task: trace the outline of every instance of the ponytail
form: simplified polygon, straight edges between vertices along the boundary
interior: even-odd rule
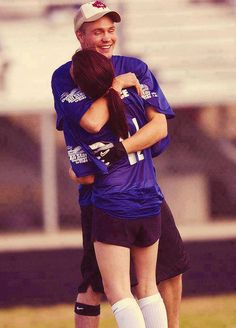
[[[128,127],[127,120],[125,114],[125,107],[123,102],[120,97],[119,93],[111,87],[112,88],[109,88],[105,94],[105,96],[108,102],[109,117],[109,121],[108,121],[113,132],[115,134],[123,139],[129,138],[128,137]]]

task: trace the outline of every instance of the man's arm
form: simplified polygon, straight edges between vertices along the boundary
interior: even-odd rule
[[[154,144],[167,136],[168,132],[166,116],[157,112],[153,107],[147,107],[146,112],[147,118],[149,122],[146,124],[132,136],[122,141],[123,146],[128,154],[142,150],[148,148]]]
[[[158,142],[167,136],[167,125],[166,116],[157,112],[155,108],[150,106],[146,109],[149,122],[139,130],[135,134],[130,137],[115,144],[110,142],[106,143],[99,143],[96,148],[93,148],[93,151],[96,157],[100,160],[107,166],[119,160],[127,155],[127,154],[139,151],[150,147]]]
[[[85,184],[85,185],[89,184],[93,184],[95,179],[95,176],[94,175],[90,175],[81,177],[77,177],[75,173],[70,166],[69,171],[69,176],[71,180],[79,184]]]
[[[88,132],[91,133],[96,133],[100,131],[102,127],[106,124],[109,118],[109,114],[106,97],[101,97],[93,102],[89,109],[85,113],[82,117],[80,121],[80,126]],[[137,92],[141,97],[142,93],[142,90],[138,80],[134,73],[125,73],[114,78],[112,85],[112,88],[116,90],[120,95],[122,90],[122,89],[135,86]]]

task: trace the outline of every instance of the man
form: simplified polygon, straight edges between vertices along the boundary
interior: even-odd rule
[[[155,79],[145,64],[141,63],[137,60],[130,60],[124,57],[112,57],[117,37],[114,22],[120,22],[120,17],[118,13],[110,10],[106,5],[99,1],[94,1],[81,6],[74,20],[75,31],[82,48],[92,48],[111,59],[117,76],[114,82],[120,90],[134,86],[139,90],[139,86],[136,75],[143,86],[144,96],[151,105],[157,108],[160,113],[160,130],[164,115],[170,115],[168,104]],[[57,128],[64,131],[66,142],[70,146],[68,150],[72,168],[76,171],[78,164],[82,167],[87,159],[87,157],[91,160],[98,170],[105,172],[106,169],[92,158],[91,151],[82,145],[76,135],[76,129],[70,127],[71,136],[66,128],[66,115],[72,115],[86,131],[93,133],[100,131],[108,117],[107,105],[105,99],[101,98],[92,103],[87,101],[83,94],[79,93],[69,76],[70,62],[55,71],[52,81],[52,85],[57,113]],[[179,310],[182,288],[182,279],[181,274],[188,269],[188,262],[181,239],[168,206],[164,203],[162,209],[162,236],[160,240],[158,260],[158,273],[157,278],[158,286],[167,310],[169,328],[179,328]],[[83,187],[80,191],[81,216],[84,241],[84,256],[82,264],[83,282],[80,286],[75,309],[76,314],[75,319],[77,328],[94,328],[98,327],[100,308],[100,297],[103,290],[101,280],[94,253],[93,246],[90,240],[92,211],[91,200],[91,186]],[[141,131],[123,142],[126,152],[131,153],[141,150],[151,145],[146,142],[147,137],[151,138],[147,133],[147,129]],[[78,174],[80,180],[74,179],[82,183],[93,183],[93,178],[89,171],[84,170],[82,175]],[[111,152],[111,159],[117,154],[114,146]],[[75,144],[71,145],[71,137],[77,140]],[[156,156],[163,150],[157,149]],[[167,145],[164,141],[162,149]],[[126,96],[124,89],[122,97]]]

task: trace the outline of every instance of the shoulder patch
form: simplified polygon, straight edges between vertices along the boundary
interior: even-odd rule
[[[71,146],[67,146],[67,150],[69,159],[72,163],[81,164],[79,163],[84,163],[88,162],[88,157],[85,151],[79,146],[72,148]]]
[[[141,84],[142,94],[143,92],[142,97],[145,100],[155,97],[159,97],[158,96],[156,92],[150,92],[150,90],[148,86],[149,85],[143,84]]]
[[[78,88],[74,88],[76,89],[73,89],[69,92],[65,92],[61,95],[60,99],[62,103],[67,102],[69,103],[78,102],[84,99],[86,99],[86,95],[80,90]]]

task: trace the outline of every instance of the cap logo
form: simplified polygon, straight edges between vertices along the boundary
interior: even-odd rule
[[[99,1],[95,1],[92,5],[93,7],[100,8],[104,8],[102,9],[106,8],[106,6],[103,2]]]

